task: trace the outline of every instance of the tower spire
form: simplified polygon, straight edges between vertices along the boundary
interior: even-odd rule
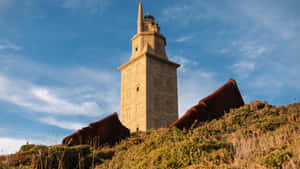
[[[143,31],[143,11],[142,4],[140,1],[139,6],[138,14],[137,29],[137,33],[139,33]]]

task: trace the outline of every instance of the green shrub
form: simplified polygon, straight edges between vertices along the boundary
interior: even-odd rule
[[[31,150],[35,145],[33,144],[25,144],[27,145],[22,145],[20,149],[21,152],[22,150],[22,152]]]
[[[109,168],[113,169],[118,168],[130,169],[141,168],[246,168],[263,168],[263,165],[269,168],[289,168],[298,165],[300,154],[300,132],[299,128],[300,124],[300,102],[285,106],[272,106],[263,101],[256,101],[236,109],[232,109],[222,117],[208,122],[203,122],[196,126],[191,127],[189,130],[180,130],[176,128],[152,129],[145,132],[134,133],[129,137],[112,147],[105,147],[100,149],[96,149],[87,145],[68,147],[61,145],[52,146],[34,145],[25,145],[20,148],[19,157],[17,155],[12,163],[15,167],[22,167],[26,164],[28,167],[40,169],[45,168],[90,168],[99,165],[95,168]]]
[[[267,155],[264,159],[264,163],[271,167],[280,168],[282,168],[282,164],[287,161],[292,157],[292,154],[289,152],[282,151],[278,150],[276,150]]]

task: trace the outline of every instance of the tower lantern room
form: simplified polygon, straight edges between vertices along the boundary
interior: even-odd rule
[[[138,29],[137,34],[131,39],[132,43],[132,56],[131,60],[135,58],[145,50],[149,50],[150,53],[150,51],[159,57],[167,59],[167,56],[165,50],[166,42],[166,38],[160,33],[160,29],[159,25],[155,22],[155,18],[149,13],[147,13],[144,17],[143,14],[143,10],[141,2],[139,5],[138,19],[137,23],[138,23],[137,27]]]

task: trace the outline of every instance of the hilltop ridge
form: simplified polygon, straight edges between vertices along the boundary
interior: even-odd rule
[[[42,168],[47,166],[53,168],[94,168],[173,168],[288,168],[295,169],[300,167],[300,103],[295,103],[283,106],[273,106],[268,104],[264,101],[254,101],[239,108],[231,110],[223,116],[218,119],[192,126],[189,130],[181,130],[174,128],[153,129],[149,131],[135,134],[112,147],[108,146],[97,149],[86,145],[70,147],[59,145],[55,146],[29,145],[24,145],[18,153],[10,157],[10,166],[13,167],[21,166],[29,168]],[[2,168],[5,168],[7,162],[2,156]]]
[[[191,130],[182,131],[175,128],[169,129],[165,129],[153,130],[137,137],[132,137],[116,146],[116,153],[111,161],[102,164],[101,168],[296,168],[300,168],[300,103],[296,103],[285,106],[272,106],[263,101],[255,101],[236,109],[233,109],[222,117],[202,124],[198,126],[193,126]]]

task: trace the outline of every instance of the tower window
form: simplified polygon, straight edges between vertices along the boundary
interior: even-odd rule
[[[138,48],[134,49],[137,51],[138,51]]]
[[[138,86],[136,90],[137,90],[138,93],[139,91],[139,87]]]

